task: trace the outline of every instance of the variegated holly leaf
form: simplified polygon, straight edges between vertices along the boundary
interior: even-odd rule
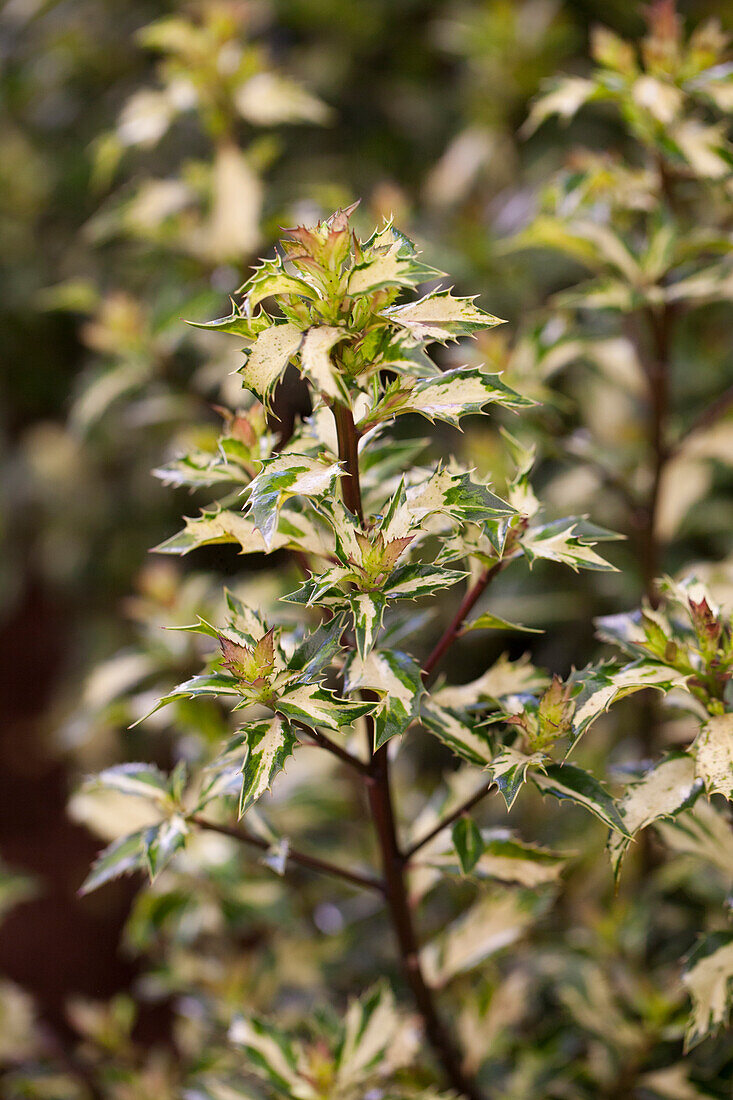
[[[598,85],[592,80],[575,76],[567,76],[554,81],[548,90],[544,92],[533,101],[529,115],[523,127],[524,135],[530,135],[548,118],[557,115],[564,121],[569,121],[583,105],[595,98],[598,93]]]
[[[663,665],[652,661],[640,660],[625,666],[619,666],[612,663],[587,668],[570,674],[569,682],[579,688],[574,695],[575,708],[570,736],[572,748],[598,717],[607,711],[613,703],[633,693],[650,688],[666,693],[677,687],[685,687],[686,677]]]
[[[723,877],[725,890],[733,886],[733,834],[727,814],[707,800],[698,799],[692,809],[672,817],[660,819],[655,823],[655,828],[663,842],[671,851],[692,856],[697,860],[705,861],[717,869]]]
[[[441,987],[457,975],[474,969],[488,957],[515,943],[527,930],[541,909],[541,904],[535,894],[513,891],[484,894],[460,917],[421,950],[421,959],[426,979],[431,986]]]
[[[416,1051],[416,1042],[411,1021],[398,1013],[393,993],[386,982],[381,982],[357,999],[351,999],[346,1010],[343,1027],[335,1058],[335,1087],[339,1095],[365,1095],[364,1086],[374,1079],[378,1080],[411,1061]]]
[[[579,767],[569,764],[544,764],[541,771],[536,769],[530,777],[543,794],[548,794],[560,800],[566,800],[576,803],[589,811],[611,828],[627,836],[627,828],[621,817],[613,799],[594,776]]]
[[[548,759],[544,753],[539,752],[528,755],[512,747],[503,747],[488,764],[487,771],[491,779],[495,782],[505,801],[507,810],[511,809],[522,786],[526,782],[528,769],[541,768]]]
[[[593,548],[597,542],[621,537],[575,517],[570,517],[539,526],[530,526],[521,536],[519,542],[530,566],[539,558],[567,565],[577,572],[581,569],[601,571],[617,571],[615,567],[600,557]]]
[[[228,697],[241,704],[242,699],[242,692],[240,683],[231,675],[220,672],[212,672],[194,676],[178,685],[160,698],[154,707],[133,724],[133,728],[163,707],[179,700],[203,697]]]
[[[608,848],[615,874],[618,875],[623,858],[632,839],[638,831],[659,820],[672,818],[692,806],[700,793],[703,784],[695,776],[695,763],[690,755],[683,753],[671,753],[647,772],[641,779],[629,785],[618,807],[624,826],[624,833],[614,830],[609,837]]]
[[[89,781],[89,785],[114,790],[122,794],[146,799],[161,807],[171,803],[171,791],[168,776],[154,765],[145,763],[125,763],[104,769]]]
[[[376,591],[348,594],[346,598],[351,614],[351,621],[358,654],[363,658],[369,654],[376,643],[377,636],[382,626],[387,599],[383,593]]]
[[[342,649],[341,639],[345,628],[345,619],[339,615],[333,615],[329,621],[321,624],[316,630],[309,633],[296,647],[288,659],[288,669],[299,673],[302,679],[308,680],[313,678],[331,665]]]
[[[429,516],[443,515],[461,524],[474,523],[481,525],[500,517],[510,517],[516,514],[515,508],[489,490],[487,485],[472,479],[470,472],[440,466],[424,481],[409,487],[402,483],[386,505],[379,526],[380,533],[387,542],[414,537]]]
[[[513,662],[504,654],[477,679],[461,685],[443,685],[433,690],[432,697],[439,705],[457,710],[472,709],[486,709],[486,704],[490,704],[494,707],[498,706],[504,697],[535,693],[544,689],[548,682],[547,674],[532,665],[528,653]]]
[[[235,733],[226,746],[224,756],[244,755],[241,767],[241,785],[239,803],[239,813],[240,817],[269,789],[276,775],[283,769],[297,742],[297,736],[288,723],[277,714],[269,719],[252,723]]]
[[[378,749],[392,737],[402,735],[418,716],[421,699],[424,691],[420,666],[408,654],[392,649],[373,650],[364,657],[357,653],[350,658],[345,668],[345,689],[350,692],[359,690],[373,692],[378,698],[374,716],[374,750]]]
[[[695,771],[698,778],[703,782],[708,795],[718,793],[733,801],[733,714],[727,714],[711,717],[699,733],[692,747],[692,754],[695,759]]]
[[[273,541],[278,530],[279,510],[286,499],[296,496],[315,497],[328,493],[341,472],[340,463],[330,463],[306,456],[287,452],[263,463],[261,470],[252,481],[249,488],[249,507],[255,526],[261,533],[268,551],[273,548]]]
[[[185,519],[185,528],[156,547],[154,552],[184,556],[199,547],[223,543],[239,545],[242,554],[268,552],[268,547],[261,532],[252,520],[241,513],[226,509],[201,512],[201,516]],[[285,548],[326,556],[329,552],[328,531],[319,523],[314,515],[309,515],[286,503],[276,514],[276,530],[272,533],[269,551]]]
[[[733,1002],[733,933],[721,931],[703,937],[688,958],[682,980],[690,995],[692,1002],[692,1008],[685,1036],[685,1052],[729,1023]]]
[[[274,258],[263,261],[254,271],[248,280],[236,292],[245,296],[245,305],[250,313],[265,298],[295,295],[308,301],[315,301],[321,296],[319,289],[304,278],[296,276],[286,271],[282,258],[279,254]]]
[[[492,747],[485,726],[476,721],[465,720],[455,711],[438,703],[435,695],[423,699],[420,711],[420,720],[424,727],[436,736],[458,756],[469,763],[482,767],[490,761],[492,756]]]
[[[288,364],[299,349],[303,340],[303,332],[290,321],[274,324],[258,333],[248,354],[245,364],[241,369],[244,385],[254,393],[264,404],[268,403],[273,390],[283,374]]]
[[[144,831],[142,840],[144,864],[152,880],[169,864],[175,854],[184,847],[189,831],[189,827],[184,817],[179,814],[175,814],[163,820],[160,824],[150,827]]]
[[[412,338],[418,342],[429,341],[448,342],[486,328],[490,328],[505,322],[475,307],[474,298],[454,297],[450,290],[432,291],[419,300],[383,309],[384,316],[407,331]]]
[[[289,719],[315,729],[323,727],[336,731],[352,725],[354,721],[373,712],[375,704],[368,702],[357,702],[340,699],[329,690],[318,683],[302,683],[297,681],[291,685],[286,686],[278,695],[275,705],[276,711]]]
[[[420,262],[417,258],[419,254],[412,241],[389,223],[361,245],[362,257],[356,261],[349,277],[348,292],[350,296],[357,297],[393,287],[413,287],[430,279],[440,277],[443,273]]]
[[[272,319],[263,311],[253,314],[240,310],[232,301],[232,313],[228,316],[205,322],[188,322],[192,327],[237,335],[253,341],[262,332],[272,326]]]
[[[102,851],[95,861],[88,876],[80,889],[80,893],[87,894],[114,879],[137,870],[146,870],[152,880],[168,864],[176,853],[184,847],[189,831],[188,824],[180,814],[174,813],[156,823],[115,841]]]
[[[304,1068],[303,1053],[299,1045],[293,1042],[286,1033],[268,1022],[254,1017],[236,1017],[230,1028],[229,1038],[235,1046],[243,1049],[249,1057],[252,1069],[272,1087],[277,1093],[290,1100],[318,1100],[318,1090],[300,1070]]]
[[[458,427],[462,416],[480,413],[489,403],[511,408],[525,407],[534,404],[532,400],[521,396],[504,384],[497,374],[489,374],[476,367],[461,367],[446,371],[437,376],[425,379],[417,379],[401,376],[387,387],[372,408],[367,411],[359,424],[360,431],[407,413],[418,413],[432,422],[440,420]]]
[[[116,840],[104,849],[95,860],[89,873],[80,889],[82,895],[90,893],[106,883],[124,875],[144,868],[143,836],[146,830],[141,830]]]
[[[343,379],[343,374],[332,360],[330,353],[334,346],[351,335],[344,329],[333,326],[317,326],[309,329],[303,342],[300,361],[302,373],[307,377],[317,391],[329,399],[348,403],[350,398]]]

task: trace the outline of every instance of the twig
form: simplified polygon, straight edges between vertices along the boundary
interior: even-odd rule
[[[501,560],[484,570],[476,582],[466,594],[456,614],[428,657],[423,666],[422,674],[425,681],[429,679],[440,660],[453,643],[458,635],[464,621],[485,590],[506,564],[506,560]]]
[[[405,860],[398,843],[392,796],[387,745],[373,752],[374,719],[369,715],[366,720],[370,759],[366,781],[370,811],[378,842],[384,875],[384,895],[398,947],[404,974],[423,1022],[426,1037],[451,1087],[459,1092],[468,1100],[483,1100],[474,1083],[464,1072],[459,1051],[439,1015],[433,992],[427,984],[421,967],[418,942],[409,902],[405,872]],[[338,404],[334,404],[340,458],[347,474],[341,481],[344,503],[363,523],[358,456],[358,436],[350,410]],[[450,638],[437,655],[436,662],[454,637],[473,602],[466,609],[453,630]],[[483,590],[485,583],[476,594],[474,602]]]
[[[452,824],[471,809],[485,797],[494,783],[493,779],[486,782],[469,798],[443,819],[424,836],[412,845],[403,855],[404,861],[409,862],[415,854],[437,836],[441,832]]]
[[[672,457],[679,452],[690,437],[707,427],[711,426],[733,407],[733,386],[730,386],[694,419],[692,423],[669,449],[668,457]]]
[[[353,871],[290,847],[287,858],[305,868],[341,879],[359,887],[384,893],[385,887],[381,879],[374,876]],[[220,824],[194,814],[189,820],[200,827],[220,834],[265,851],[271,847],[270,843],[244,828]]]

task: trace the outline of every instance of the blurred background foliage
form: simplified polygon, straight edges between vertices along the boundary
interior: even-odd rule
[[[179,1095],[182,1051],[201,1057],[195,1015],[171,1020],[176,997],[229,984],[232,1002],[245,995],[260,1005],[328,976],[341,993],[366,983],[356,956],[360,913],[335,908],[311,885],[294,899],[264,870],[243,887],[222,870],[232,855],[214,844],[200,854],[212,875],[172,953],[161,951],[188,889],[185,865],[171,888],[143,896],[123,934],[135,884],[123,883],[82,902],[75,895],[92,854],[111,826],[83,804],[67,815],[66,796],[82,773],[120,759],[174,760],[186,710],[128,733],[158,684],[180,681],[199,660],[190,635],[162,631],[204,612],[222,573],[264,602],[272,579],[244,570],[232,547],[210,547],[181,562],[147,556],[201,501],[164,488],[149,472],[191,445],[212,446],[222,419],[216,406],[237,407],[239,355],[224,340],[181,323],[220,314],[258,256],[268,255],[281,226],[315,219],[360,196],[363,227],[389,214],[458,285],[509,322],[468,351],[543,403],[520,426],[539,448],[537,484],[552,513],[582,513],[629,538],[607,551],[620,573],[565,575],[546,565],[497,591],[493,612],[546,630],[531,646],[536,662],[562,674],[598,653],[592,618],[636,605],[656,574],[700,563],[726,602],[733,590],[725,559],[731,553],[733,428],[724,413],[705,424],[703,411],[733,384],[730,266],[716,272],[714,293],[699,289],[688,313],[676,303],[664,431],[689,445],[671,448],[660,471],[649,449],[655,404],[643,387],[659,333],[642,331],[647,300],[609,314],[577,299],[589,273],[606,283],[616,260],[579,242],[572,222],[584,216],[628,231],[669,251],[662,205],[677,239],[705,229],[707,253],[730,264],[730,170],[709,169],[710,146],[697,147],[696,194],[684,178],[661,198],[643,172],[660,134],[607,105],[532,121],[530,102],[558,71],[586,81],[605,48],[591,33],[597,22],[630,39],[644,35],[643,7],[616,0],[358,0],[211,0],[169,4],[145,0],[7,0],[0,12],[0,321],[4,364],[0,382],[0,604],[5,712],[0,744],[0,853],[8,867],[8,914],[0,930],[0,1060],[45,1057],[46,1084],[12,1081],[8,1095],[54,1096],[56,1070],[85,1090],[75,1052],[79,1036],[142,1075],[130,1097]],[[562,1009],[577,1024],[559,1032],[540,1012],[560,956],[547,949],[529,969],[465,987],[482,1005],[482,1031],[466,1017],[463,1039],[474,1059],[491,1039],[512,1065],[503,1096],[542,1095],[545,1046],[582,1059],[588,1087],[600,1079],[608,1097],[632,1095],[613,1063],[642,1065],[677,1009],[646,975],[645,920],[656,905],[658,948],[666,936],[683,945],[709,899],[725,895],[724,871],[694,880],[676,865],[634,898],[646,862],[615,899],[593,852],[569,879],[561,903],[578,965]],[[673,744],[685,735],[645,706],[629,705],[587,752],[624,759],[629,742]],[[504,475],[495,429],[469,425],[462,436],[447,428],[432,433],[435,456],[453,447],[500,483]],[[461,680],[478,674],[505,649],[514,658],[528,648],[525,637],[461,642],[451,664]],[[733,30],[728,6],[712,0],[679,5],[690,29],[712,16]],[[730,1059],[718,1045],[702,1061],[713,1096],[730,1077]],[[288,380],[277,400],[282,425],[307,410],[298,380]],[[512,1055],[511,1021],[535,1036],[538,1052]],[[333,784],[326,809],[335,823],[348,811],[348,793]],[[668,1078],[651,1095],[686,1098],[704,1095]],[[345,973],[334,941],[347,923],[353,950]],[[312,792],[305,787],[287,809],[307,824]],[[643,284],[663,284],[674,258],[665,254]],[[276,914],[283,931],[273,938],[260,927]],[[710,124],[733,106],[706,103]],[[504,1021],[486,989],[502,989]],[[306,936],[313,958],[291,951]],[[461,361],[460,347],[442,355],[445,364]],[[524,809],[531,834],[538,807]],[[221,911],[237,936],[223,935]]]

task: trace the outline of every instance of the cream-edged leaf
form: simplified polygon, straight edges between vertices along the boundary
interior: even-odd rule
[[[420,300],[386,308],[382,314],[403,328],[416,340],[446,342],[470,335],[476,331],[505,323],[500,319],[487,313],[475,306],[473,298],[454,297],[450,290],[431,291]]]
[[[421,959],[426,979],[430,985],[440,988],[457,975],[473,969],[487,958],[516,942],[531,924],[534,916],[533,902],[521,893],[486,894],[442,933],[421,950]]]
[[[641,829],[660,819],[670,818],[691,806],[699,794],[702,785],[695,775],[695,763],[689,755],[682,753],[673,753],[656,765],[639,780],[628,787],[618,806],[624,825],[624,833],[614,830],[609,837],[608,848],[615,874],[617,874],[632,837]]]
[[[254,392],[262,401],[266,402],[291,359],[300,348],[303,338],[303,332],[290,322],[272,325],[258,334],[252,346],[245,364],[241,369],[245,386]]]
[[[689,1050],[708,1035],[717,1031],[729,1022],[733,1000],[733,932],[715,932],[703,938],[697,945],[689,957],[682,978],[683,982],[692,1000],[692,1007],[685,1037],[685,1049]]]
[[[334,346],[349,335],[344,329],[333,326],[311,327],[307,332],[302,346],[300,362],[302,371],[317,390],[328,398],[341,401],[349,399],[339,371],[332,359],[330,353]]]
[[[699,733],[692,747],[692,754],[695,759],[695,771],[697,776],[703,783],[708,794],[721,794],[729,799],[733,799],[733,714],[727,713],[722,715],[711,717]]]

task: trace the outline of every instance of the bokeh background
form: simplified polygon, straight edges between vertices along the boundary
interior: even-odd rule
[[[191,502],[149,472],[197,436],[217,429],[216,403],[236,404],[237,347],[186,328],[182,319],[218,316],[256,257],[269,254],[281,226],[316,218],[361,197],[360,226],[390,215],[466,293],[480,293],[480,305],[509,321],[472,353],[508,372],[508,382],[547,401],[535,422],[542,444],[538,480],[551,511],[582,513],[630,538],[607,551],[622,572],[564,577],[542,569],[503,592],[495,612],[546,629],[533,648],[536,661],[562,673],[594,652],[592,616],[635,606],[649,582],[638,554],[637,529],[617,491],[552,440],[622,450],[632,468],[645,430],[631,393],[609,387],[604,371],[561,362],[558,372],[537,365],[558,339],[549,297],[579,280],[579,266],[550,250],[510,248],[506,242],[529,221],[544,184],[580,144],[600,151],[624,147],[625,130],[611,111],[521,134],[531,100],[554,72],[588,73],[590,28],[599,20],[630,39],[643,31],[642,6],[619,0],[203,0],[187,4],[139,0],[6,0],[0,11],[0,699],[0,905],[8,911],[0,927],[0,1061],[18,1053],[10,1022],[35,1010],[62,1053],[75,1028],[69,998],[105,999],[134,987],[144,961],[122,946],[122,927],[138,884],[130,879],[83,900],[76,893],[101,842],[67,803],[81,776],[110,762],[141,756],[167,763],[168,744],[151,730],[129,732],[124,694],[152,672],[187,660],[161,632],[172,605],[195,608],[207,592],[200,571],[242,575],[234,549],[213,547],[181,562],[147,553],[175,530]],[[726,559],[733,516],[730,428],[701,456],[679,466],[665,490],[660,568]],[[723,302],[689,325],[676,352],[677,407],[681,424],[731,383],[730,305]],[[500,463],[496,434],[470,425],[464,437],[439,433],[435,449],[458,446],[485,473]],[[691,27],[713,14],[733,29],[729,5],[713,0],[680,5]],[[167,1033],[166,1003],[142,1011],[137,1035],[156,1040]],[[305,412],[301,390],[292,382],[279,398],[282,418]],[[455,660],[462,677],[485,666],[486,656],[465,645]],[[509,635],[489,644],[517,656],[528,644]]]

